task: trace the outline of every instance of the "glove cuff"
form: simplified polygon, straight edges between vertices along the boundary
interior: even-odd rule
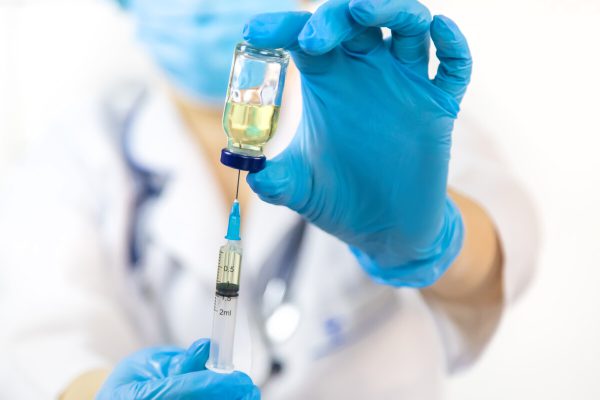
[[[451,199],[447,197],[445,207],[444,224],[438,239],[433,247],[435,250],[432,255],[425,259],[390,267],[382,267],[365,253],[350,245],[350,249],[357,259],[363,269],[378,283],[399,287],[423,288],[434,284],[446,271],[452,264],[462,249],[464,234],[464,228],[460,211]]]

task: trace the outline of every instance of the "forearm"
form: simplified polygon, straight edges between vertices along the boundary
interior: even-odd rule
[[[500,304],[503,296],[502,277],[502,253],[500,243],[492,220],[483,209],[476,202],[451,190],[449,194],[461,212],[465,229],[464,243],[461,252],[453,264],[443,276],[432,286],[423,290],[424,294],[446,302],[465,304],[491,305]]]
[[[93,370],[95,371],[90,371],[83,374],[73,381],[65,390],[60,397],[59,400],[91,400],[95,399],[97,393],[109,374],[109,370]]]

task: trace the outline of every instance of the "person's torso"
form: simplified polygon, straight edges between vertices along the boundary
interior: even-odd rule
[[[344,243],[312,226],[305,224],[297,214],[285,208],[269,205],[255,198],[248,210],[242,231],[244,250],[241,291],[236,333],[236,367],[249,373],[262,388],[264,399],[378,398],[439,399],[445,369],[444,351],[431,314],[417,290],[397,289],[376,284],[364,273]],[[226,228],[226,206],[207,165],[200,157],[168,99],[158,94],[151,94],[138,104],[134,120],[122,133],[129,137],[119,142],[136,183],[136,198],[130,216],[129,272],[137,293],[132,312],[147,344],[173,343],[184,346],[201,337],[210,337],[217,256]],[[146,189],[157,182],[160,188]],[[284,137],[291,132],[277,132]],[[284,121],[281,126],[294,126]]]

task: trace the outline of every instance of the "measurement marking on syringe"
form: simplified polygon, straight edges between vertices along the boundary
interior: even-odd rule
[[[224,316],[230,316],[232,315],[232,311],[231,310],[227,310],[219,309],[219,315]]]

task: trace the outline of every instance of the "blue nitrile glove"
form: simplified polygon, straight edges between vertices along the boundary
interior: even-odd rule
[[[121,2],[126,10],[131,12],[137,23],[138,36],[156,62],[179,89],[194,98],[209,102],[222,102],[225,96],[233,51],[240,39],[239,35],[245,22],[253,15],[259,12],[291,10],[294,4],[292,0],[129,0]]]
[[[205,364],[209,355],[210,342],[206,338],[196,342],[187,350],[173,347],[145,349],[133,354],[120,362],[104,384],[96,397],[97,400],[151,400],[165,399],[190,400],[194,399],[211,400],[260,400],[260,392],[247,375],[237,371],[230,374],[219,374],[206,369]]]
[[[349,244],[365,270],[378,281],[397,286],[423,287],[432,284],[446,271],[461,250],[464,229],[459,211],[447,195],[447,177],[454,121],[470,78],[471,58],[466,40],[452,21],[442,15],[431,19],[429,11],[420,3],[410,0],[334,0],[324,4],[312,15],[305,12],[272,13],[255,16],[244,29],[245,40],[259,47],[283,47],[290,50],[301,73],[303,105],[302,119],[294,140],[284,152],[269,162],[263,171],[248,175],[247,181],[254,191],[266,202],[288,206],[319,227]],[[434,80],[428,78],[428,54],[431,35],[441,64]],[[389,27],[393,32],[390,40],[383,41],[380,27]]]

